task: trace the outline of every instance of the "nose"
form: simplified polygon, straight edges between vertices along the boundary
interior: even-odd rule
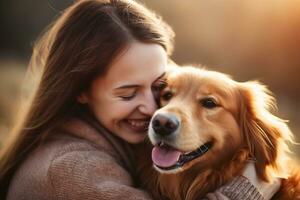
[[[141,104],[139,107],[140,112],[142,112],[142,113],[147,115],[152,116],[154,113],[158,108],[158,106],[156,102],[153,94],[152,91],[151,91],[146,94],[145,93],[145,98],[142,99]]]
[[[155,115],[152,121],[152,127],[155,133],[162,136],[167,136],[175,132],[178,128],[180,124],[178,119],[175,115],[171,114],[167,113],[169,114],[159,114]]]

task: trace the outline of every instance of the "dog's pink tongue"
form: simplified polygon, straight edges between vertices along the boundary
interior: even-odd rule
[[[181,154],[179,151],[171,148],[162,147],[158,146],[155,146],[152,150],[152,160],[155,165],[162,167],[169,167],[175,165],[178,160]]]

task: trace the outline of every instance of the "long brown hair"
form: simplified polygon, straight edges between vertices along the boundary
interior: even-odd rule
[[[136,2],[128,0],[82,0],[76,2],[64,11],[60,17],[54,22],[42,36],[35,46],[30,63],[30,67],[38,67],[41,74],[38,84],[27,110],[23,116],[16,125],[8,140],[0,153],[0,187],[1,199],[5,197],[10,180],[14,172],[26,157],[43,139],[49,133],[58,125],[62,123],[69,116],[73,114],[74,109],[77,105],[76,98],[79,94],[90,86],[90,84],[96,77],[104,75],[113,59],[132,41],[138,41],[148,43],[155,43],[161,45],[170,56],[173,48],[173,40],[174,34],[171,28],[165,23],[157,15]]]

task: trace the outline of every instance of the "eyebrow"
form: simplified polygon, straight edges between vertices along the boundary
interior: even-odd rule
[[[133,84],[128,84],[130,85],[125,85],[115,88],[115,90],[124,89],[136,88],[140,86],[141,85]],[[157,79],[156,78],[154,82],[158,80],[163,77],[166,73],[165,71],[163,74],[161,74]]]

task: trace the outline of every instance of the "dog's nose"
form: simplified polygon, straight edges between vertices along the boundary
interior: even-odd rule
[[[152,123],[152,127],[155,133],[160,135],[162,136],[166,136],[172,134],[179,126],[179,121],[175,115],[171,114],[158,114],[153,118]]]

